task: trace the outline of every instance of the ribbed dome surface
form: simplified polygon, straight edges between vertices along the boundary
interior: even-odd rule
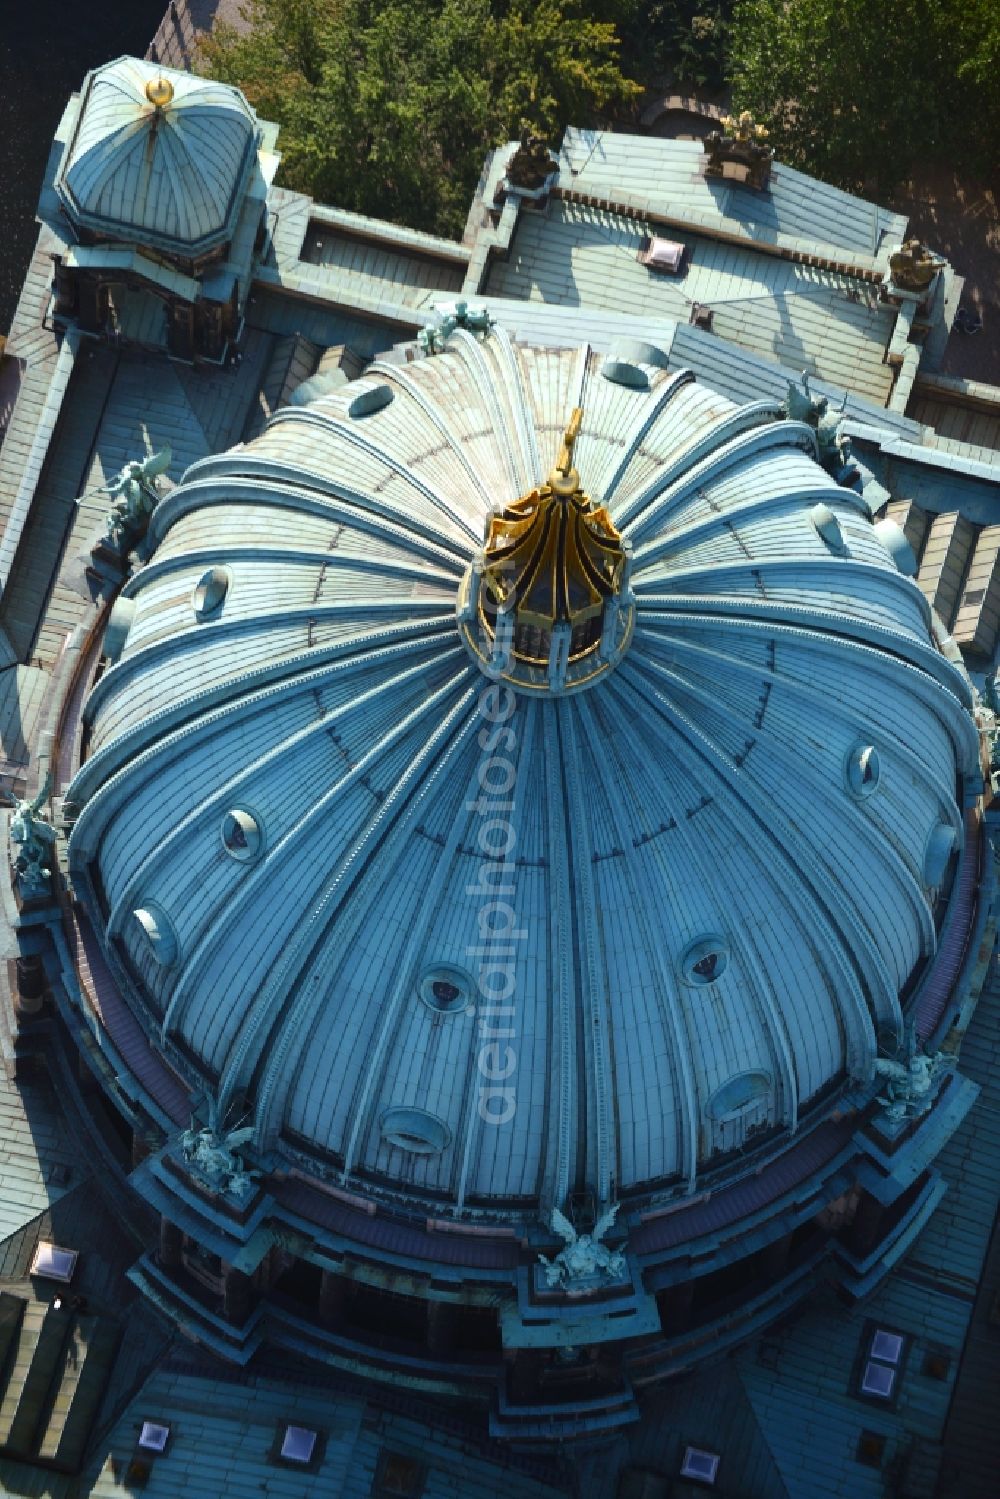
[[[766,402],[738,409],[683,374],[648,368],[648,391],[609,382],[590,350],[516,347],[498,330],[482,344],[460,331],[445,354],[406,366],[375,365],[366,380],[277,417],[255,443],[196,465],[154,515],[158,551],[127,587],[136,607],[124,652],[90,694],[88,756],[67,796],[82,807],[71,841],[71,866],[132,1002],[173,1058],[223,1102],[249,1100],[261,1141],[312,1156],[320,1169],[465,1206],[524,1207],[587,1186],[603,1200],[650,1183],[695,1183],[714,1156],[797,1125],[812,1100],[848,1076],[870,1077],[877,1032],[900,1030],[899,991],[936,945],[931,884],[947,876],[928,844],[962,833],[955,784],[978,754],[965,681],[932,645],[925,599],[892,565],[857,494],[836,486],[813,460],[813,434]],[[574,460],[584,485],[634,547],[635,634],[622,661],[592,686],[571,696],[520,695],[502,731],[480,712],[487,680],[461,642],[455,600],[490,513],[545,478],[573,407],[584,408]],[[471,1008],[484,928],[483,824],[509,800],[513,990],[500,1048],[486,1063],[514,1092],[514,1116],[499,1126],[481,1118],[484,1033]],[[511,761],[512,792],[483,798],[484,764],[492,754]],[[832,550],[812,512],[822,502],[843,542]],[[394,395],[380,407],[373,381]]]
[[[188,254],[203,252],[231,235],[258,137],[257,122],[241,92],[227,85],[125,56],[88,75],[76,124],[55,183],[73,220],[89,229]],[[158,110],[147,96],[147,88],[162,78],[172,91],[171,101]]]

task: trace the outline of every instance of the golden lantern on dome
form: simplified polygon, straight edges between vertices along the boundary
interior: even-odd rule
[[[573,465],[573,452],[582,421],[582,408],[574,408],[557,461],[544,483],[492,515],[485,544],[480,602],[481,621],[489,634],[495,635],[499,615],[513,616],[512,654],[517,660],[540,667],[549,661],[553,636],[559,627],[568,635],[567,662],[575,662],[597,649],[601,641],[606,603],[621,594],[627,552],[604,504],[595,504],[582,489],[579,473]]]

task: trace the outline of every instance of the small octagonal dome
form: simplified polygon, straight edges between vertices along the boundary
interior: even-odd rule
[[[688,1190],[731,1153],[781,1139],[833,1106],[848,1080],[871,1078],[878,1034],[899,1034],[916,972],[935,957],[938,891],[925,880],[928,840],[963,837],[955,786],[979,764],[968,681],[933,645],[928,604],[881,544],[860,495],[836,485],[816,462],[814,433],[766,400],[738,408],[681,372],[650,365],[643,387],[607,380],[590,349],[525,347],[496,330],[481,342],[462,331],[433,359],[374,367],[367,381],[279,413],[256,442],[195,465],[152,517],[156,552],[125,588],[136,608],[123,651],[89,695],[89,753],[66,797],[82,808],[69,845],[74,884],[145,1027],[196,1089],[252,1113],[261,1143],[319,1174],[439,1210],[516,1216],[589,1188],[601,1200]],[[517,675],[518,634],[583,620],[626,587],[632,620],[597,673],[551,683],[529,635]],[[478,616],[472,581],[506,560],[495,546],[498,516],[515,540],[511,598],[522,619],[496,654],[504,597]],[[231,809],[250,808],[262,834],[253,860],[230,857],[218,831]],[[176,936],[174,962],[156,962],[133,912],[154,909]],[[574,606],[572,586],[533,589],[540,558],[550,580],[590,567],[595,590]],[[225,567],[228,588],[210,613],[190,607],[205,569]],[[835,516],[842,544],[832,551],[814,523],[818,504]],[[358,404],[373,380],[391,389],[393,400]],[[582,637],[583,662],[609,632]]]
[[[86,230],[190,256],[203,253],[231,237],[259,139],[258,123],[244,96],[235,88],[143,60],[123,57],[90,73],[85,82],[75,124],[56,179],[56,188],[71,219]]]

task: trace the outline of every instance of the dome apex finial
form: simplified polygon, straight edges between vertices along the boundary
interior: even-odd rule
[[[548,478],[547,485],[555,493],[562,495],[569,495],[578,491],[580,487],[579,475],[572,462],[574,449],[582,421],[583,411],[581,407],[575,407],[572,413],[564,435],[563,444],[555,466]]]

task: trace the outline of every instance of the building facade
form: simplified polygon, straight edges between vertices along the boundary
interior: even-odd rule
[[[963,1062],[993,946],[991,671],[1000,599],[995,463],[906,416],[920,370],[940,357],[957,307],[951,268],[905,236],[905,221],[748,154],[739,132],[702,145],[571,132],[538,181],[514,146],[488,162],[461,245],[358,218],[273,187],[275,134],[234,90],[124,58],[90,75],[61,125],[40,206],[40,245],[10,339],[21,388],[0,456],[6,677],[21,730],[8,905],[10,1074],[56,1076],[130,1242],[115,1283],[173,1351],[147,1369],[115,1338],[74,1447],[58,1392],[85,1309],[44,1304],[45,1252],[101,1258],[99,1225],[74,1244],[35,1235],[35,1279],[11,1277],[11,1347],[41,1392],[30,1410],[11,1385],[7,1459],[80,1474],[66,1492],[117,1492],[133,1470],[158,1492],[185,1492],[167,1446],[112,1451],[129,1412],[191,1346],[217,1380],[270,1410],[275,1383],[311,1412],[260,1459],[332,1494],[334,1440],[306,1393],[325,1378],[339,1410],[409,1391],[424,1435],[380,1456],[360,1492],[434,1492],[435,1401],[454,1414],[456,1450],[483,1450],[476,1493],[501,1480],[529,1491],[680,1495],[699,1482],[731,1495],[929,1493],[949,1480],[943,1436],[959,1336],[867,1316],[927,1240],[950,1179],[939,1163],[972,1129],[983,1064]],[[861,1341],[825,1420],[837,1443],[814,1476],[771,1426],[765,1347],[806,1348],[815,1317]],[[923,1432],[902,1391],[920,1335],[941,1367]],[[706,1433],[703,1392],[727,1380],[741,1391]],[[116,1301],[106,1285],[87,1296],[111,1325]]]

